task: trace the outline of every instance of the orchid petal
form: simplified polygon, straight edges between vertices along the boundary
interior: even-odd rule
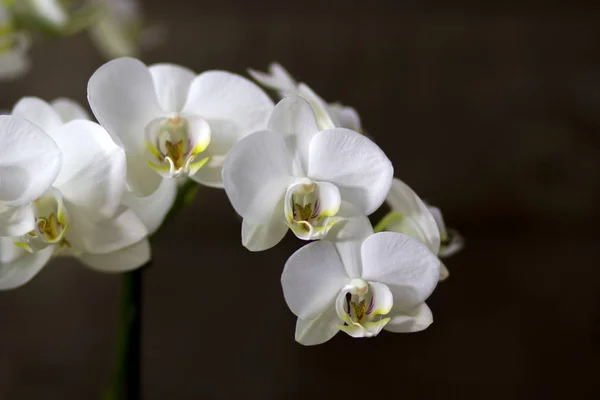
[[[0,116],[0,202],[9,205],[21,205],[33,201],[48,189],[52,184],[60,171],[62,158],[60,150],[52,138],[34,124],[21,118],[9,116]]]
[[[151,235],[157,231],[162,224],[165,218],[172,206],[177,193],[177,183],[175,179],[163,179],[157,190],[149,196],[145,197],[139,197],[130,191],[126,191],[123,196],[123,204],[133,210],[142,221],[148,230],[148,234]]]
[[[64,237],[78,249],[86,253],[95,254],[106,254],[121,250],[134,244],[145,238],[148,234],[148,230],[143,223],[132,210],[122,207],[114,218],[97,223],[92,221],[73,207],[69,207],[70,218],[71,226]]]
[[[411,188],[403,182],[395,177],[386,200],[394,212],[399,213],[398,218],[392,220],[385,229],[390,231],[402,233],[409,235],[419,240],[427,246],[433,254],[438,254],[440,247],[440,233],[438,226],[434,217],[427,206]]]
[[[13,249],[7,250],[13,254],[12,260],[0,262],[0,290],[7,290],[16,288],[28,282],[45,266],[52,256],[54,247],[50,246],[37,252],[29,253],[16,247],[12,242],[13,238],[0,238],[0,251],[4,251],[7,247],[11,246],[17,249],[17,254]]]
[[[424,303],[407,312],[401,313],[392,316],[390,322],[385,326],[385,330],[393,332],[402,332],[404,333],[421,331],[427,328],[433,321],[432,313],[428,306]],[[391,313],[394,313],[393,309]]]
[[[313,319],[319,316],[335,299],[348,280],[343,264],[333,245],[325,241],[317,241],[309,244],[296,251],[286,262],[281,279],[285,299],[292,312],[301,319]]]
[[[307,320],[298,318],[296,325],[295,340],[299,343],[306,346],[317,345],[326,342],[335,336],[339,331],[338,325],[342,323],[337,314],[334,302],[325,307],[324,311],[315,318],[311,320]]]
[[[89,113],[80,105],[76,102],[72,100],[65,98],[58,98],[50,103],[53,109],[58,113],[61,118],[62,122],[65,123],[75,120],[83,119],[84,120],[91,120]]]
[[[309,144],[312,139],[319,131],[314,113],[308,101],[301,97],[297,96],[291,96],[283,99],[276,105],[269,119],[267,126],[269,130],[276,132],[284,136],[288,146],[303,174],[308,171]]]
[[[152,77],[147,67],[141,61],[131,58],[118,58],[103,65],[93,74],[88,83],[88,100],[93,113],[101,125],[105,127],[115,142],[122,145],[129,152],[138,152],[144,148],[144,130],[147,123],[164,114],[157,100]]]
[[[223,174],[225,190],[236,212],[253,224],[262,224],[269,218],[278,202],[282,199],[287,187],[292,181],[288,152],[283,138],[278,133],[267,131],[261,131],[244,138],[237,143],[232,149],[225,160]]]
[[[163,111],[168,112],[179,112],[183,107],[187,99],[189,88],[196,75],[192,70],[184,67],[172,64],[156,64],[148,67],[153,80],[157,99]]]
[[[373,229],[368,218],[358,210],[355,206],[348,202],[342,201],[340,208],[336,216],[341,220],[332,227],[332,228],[324,239],[333,242],[339,255],[350,278],[359,278],[362,274],[361,246],[363,241],[373,233]]]
[[[393,232],[382,232],[371,235],[362,244],[362,252],[363,279],[386,284],[392,292],[395,304],[404,309],[412,309],[425,301],[433,291],[438,281],[440,269],[438,259],[427,247],[417,240],[407,235]]]
[[[37,125],[41,129],[49,133],[49,132],[62,126],[63,122],[58,112],[49,104],[40,98],[34,97],[24,97],[15,105],[12,111],[12,115],[25,119]]]
[[[124,150],[114,143],[104,128],[94,122],[82,120],[77,120],[68,123],[53,132],[52,136],[63,153],[63,163],[61,171],[54,184],[62,193],[64,198],[84,212],[93,220],[98,220],[111,217],[116,211],[119,206],[125,185],[126,161]]]
[[[264,73],[253,69],[249,69],[248,72],[252,77],[254,79],[262,85],[271,89],[277,90],[281,97],[289,95],[295,94],[297,90],[297,84],[291,75],[278,63],[272,63],[269,67],[269,73]]]
[[[20,236],[32,231],[35,227],[35,216],[31,204],[25,204],[27,205],[13,207],[0,205],[0,236]]]
[[[285,223],[283,205],[282,201],[278,203],[268,221],[264,224],[252,224],[245,219],[243,220],[241,233],[243,245],[250,251],[261,251],[266,250],[274,246],[280,242],[288,231],[288,227]]]
[[[92,269],[102,272],[117,273],[130,271],[138,268],[148,263],[151,258],[151,250],[149,241],[146,238],[141,241],[117,251],[104,254],[96,254],[84,253],[78,257],[81,262]]]
[[[364,136],[350,130],[341,128],[337,128],[320,132],[311,140],[310,147],[308,175],[311,179],[327,181],[335,184],[339,189],[343,199],[352,203],[362,212],[368,215],[374,212],[383,202],[391,186],[393,175],[393,168],[391,162],[377,145]]]

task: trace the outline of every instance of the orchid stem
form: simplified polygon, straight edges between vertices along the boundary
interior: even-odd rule
[[[105,400],[141,400],[141,327],[142,305],[142,273],[148,265],[122,275],[118,333],[114,375],[112,384]]]

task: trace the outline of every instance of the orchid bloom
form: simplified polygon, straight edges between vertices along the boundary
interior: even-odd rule
[[[189,177],[198,182],[211,187],[223,187],[221,170],[226,155],[235,142],[250,133],[264,128],[267,119],[273,108],[273,103],[257,85],[238,75],[222,71],[208,71],[198,75],[186,68],[169,64],[161,64],[148,67],[138,60],[130,58],[121,58],[106,63],[93,74],[88,85],[88,99],[93,112],[100,124],[106,128],[116,142],[126,150],[129,188],[139,196],[147,196],[155,192],[164,178]]]
[[[392,211],[378,225],[375,230],[384,230],[407,234],[419,240],[427,246],[432,252],[440,257],[445,257],[459,250],[463,241],[460,235],[453,235],[451,240],[446,231],[439,209],[426,205],[410,187],[395,177],[386,200]],[[444,280],[449,276],[449,272],[444,264],[440,262],[440,280]]]
[[[269,67],[269,72],[265,73],[251,69],[248,70],[249,74],[257,81],[264,86],[276,90],[282,98],[287,96],[296,95],[303,97],[309,101],[317,118],[317,124],[321,130],[337,127],[346,128],[362,133],[360,117],[354,108],[337,103],[327,103],[307,85],[304,83],[297,83],[293,77],[278,63],[272,63]]]
[[[286,262],[281,279],[284,296],[289,308],[298,318],[295,337],[298,342],[304,345],[324,344],[341,330],[355,338],[376,336],[383,329],[393,332],[416,332],[427,328],[433,321],[432,314],[425,302],[437,284],[439,272],[439,260],[419,241],[407,235],[391,232],[372,233],[372,229],[366,217],[360,217],[350,222],[353,226],[347,229],[345,238],[336,242],[322,241],[313,242],[296,251]]]
[[[393,175],[393,168],[390,161],[379,147],[365,136],[344,128],[334,128],[321,131],[317,124],[315,115],[309,103],[303,98],[295,96],[283,99],[276,106],[267,124],[267,130],[256,132],[240,140],[231,150],[225,162],[223,177],[226,192],[236,212],[243,217],[242,232],[242,242],[249,250],[258,251],[268,249],[279,242],[290,228],[299,239],[312,240],[324,238],[332,226],[348,215],[338,215],[344,203],[352,204],[359,213],[369,215],[382,204],[389,190]]]
[[[31,45],[31,40],[29,35],[23,31],[16,31],[13,23],[11,14],[4,3],[0,2],[0,79],[5,80],[10,80],[18,78],[27,73],[30,68],[30,62],[28,52]]]
[[[37,98],[24,98],[14,106],[13,115],[28,120],[47,133],[49,139],[53,139],[62,154],[62,165],[51,186],[33,200],[27,207],[26,229],[23,235],[9,239],[21,249],[11,249],[0,256],[0,289],[8,289],[22,285],[35,276],[53,255],[68,255],[77,257],[90,267],[109,272],[119,272],[138,267],[149,260],[150,254],[146,227],[133,211],[121,205],[122,194],[125,187],[125,174],[126,164],[124,151],[114,143],[104,128],[88,120],[75,120],[65,123],[66,116],[81,115],[84,111],[64,100],[56,101],[53,106]],[[7,240],[3,240],[0,247],[7,249]],[[38,144],[30,144],[34,150]]]

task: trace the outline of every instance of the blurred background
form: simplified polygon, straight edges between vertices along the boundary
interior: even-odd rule
[[[354,340],[343,334],[321,346],[306,348],[294,342],[295,318],[285,305],[278,279],[287,257],[301,244],[290,234],[282,245],[264,253],[249,253],[240,243],[240,224],[223,191],[201,188],[192,206],[163,228],[153,244],[154,264],[145,272],[143,328],[143,390],[145,399],[307,399],[373,396],[410,399],[461,398],[476,399],[597,398],[600,388],[597,361],[600,356],[600,265],[598,261],[600,228],[600,8],[596,2],[567,2],[551,6],[529,0],[513,5],[494,0],[481,7],[474,2],[346,1],[143,0],[145,19],[160,24],[168,35],[165,43],[140,55],[145,63],[172,62],[197,70],[222,69],[244,74],[249,66],[262,71],[275,60],[329,101],[341,101],[358,109],[364,126],[393,161],[397,176],[444,212],[447,224],[459,230],[467,240],[464,251],[446,262],[452,276],[438,287],[428,302],[435,321],[424,333],[402,335],[385,332],[372,340]],[[89,271],[72,260],[56,260],[26,286],[0,295],[0,399],[98,399],[110,380],[115,346],[119,277]],[[22,96],[31,95],[50,100],[63,95],[85,103],[87,79],[104,62],[86,34],[34,43],[31,72],[22,79],[1,84],[0,108],[8,109]]]

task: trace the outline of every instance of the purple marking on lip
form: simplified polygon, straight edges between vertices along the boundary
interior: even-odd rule
[[[368,315],[373,311],[374,305],[374,296],[372,296],[370,300],[370,303],[368,308],[366,312],[367,316]]]
[[[315,202],[312,215],[311,214],[311,219],[315,219],[319,214],[320,210],[319,211],[320,206],[319,208],[320,203],[318,197],[315,201]]]

